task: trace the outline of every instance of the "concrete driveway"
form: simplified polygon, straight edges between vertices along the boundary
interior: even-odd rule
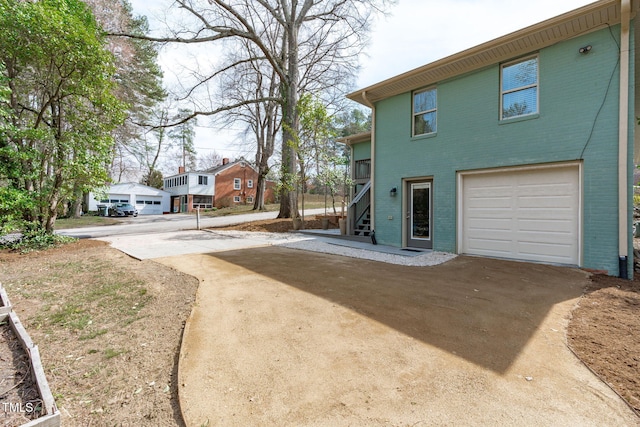
[[[341,426],[352,425],[417,426],[426,425],[636,426],[640,422],[619,397],[582,365],[566,347],[565,331],[571,309],[579,299],[588,276],[576,269],[476,258],[462,257],[434,267],[409,267],[279,247],[254,245],[248,248],[230,248],[220,252],[186,254],[155,259],[159,262],[198,277],[201,282],[194,308],[185,328],[179,363],[179,392],[183,416],[188,426],[215,425]]]

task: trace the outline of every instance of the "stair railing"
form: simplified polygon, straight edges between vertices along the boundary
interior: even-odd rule
[[[349,205],[348,212],[349,221],[348,234],[353,235],[356,228],[365,215],[369,212],[370,206],[371,181],[368,181],[353,199]]]

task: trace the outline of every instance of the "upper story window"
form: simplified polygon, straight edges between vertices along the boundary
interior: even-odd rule
[[[536,56],[501,65],[501,119],[506,119],[538,113],[538,57]]]
[[[413,93],[413,136],[425,135],[426,134],[435,133],[437,128],[437,88],[431,88]]]
[[[248,181],[247,179],[247,188],[253,188],[253,180],[249,179]]]
[[[240,190],[241,188],[241,179],[239,178],[234,178],[234,190]]]
[[[198,184],[201,185],[208,185],[208,176],[203,176],[199,175],[198,178]]]

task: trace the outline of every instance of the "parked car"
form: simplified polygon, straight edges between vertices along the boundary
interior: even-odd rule
[[[130,215],[134,217],[138,217],[138,212],[133,205],[126,203],[116,203],[111,205],[108,209],[108,216],[128,216]]]

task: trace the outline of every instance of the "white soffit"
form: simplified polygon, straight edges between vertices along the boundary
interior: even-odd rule
[[[369,102],[375,102],[422,87],[523,55],[530,53],[568,39],[596,30],[619,24],[621,17],[620,0],[602,0],[504,36],[410,71],[347,95],[348,98],[365,105],[369,106]],[[632,8],[634,16],[637,9],[637,1],[634,0]]]

